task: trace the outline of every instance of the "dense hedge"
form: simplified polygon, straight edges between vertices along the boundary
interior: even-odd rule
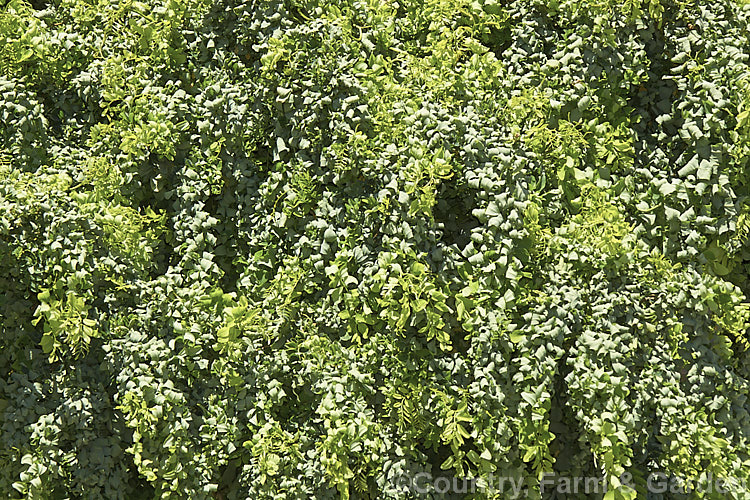
[[[741,483],[750,477],[750,355],[748,349],[750,246],[750,60],[750,9],[733,0],[485,0],[283,0],[37,0],[10,0],[0,14],[0,494],[13,498],[288,498],[410,498],[420,495],[403,480],[424,473],[491,481],[494,476],[524,479],[523,498],[542,498],[541,475],[604,476],[609,498],[645,498],[649,473],[666,473],[693,487],[714,477],[735,479],[731,494],[705,493],[706,498],[750,498]],[[509,498],[512,493],[477,489],[474,498]],[[651,494],[652,498],[681,498],[680,493]],[[420,497],[448,497],[437,490]]]

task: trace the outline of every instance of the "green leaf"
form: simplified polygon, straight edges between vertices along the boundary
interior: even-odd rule
[[[50,334],[46,334],[42,336],[40,343],[44,353],[48,354],[52,352],[54,347],[54,337]]]
[[[537,403],[537,395],[533,393],[529,392],[522,392],[521,394],[521,398],[528,403],[533,406]]]
[[[455,458],[454,455],[450,455],[441,465],[440,468],[443,470],[447,470],[454,466],[455,462]]]
[[[217,333],[217,340],[219,344],[224,344],[228,343],[230,339],[231,327],[229,326],[225,326],[221,328],[220,328]]]
[[[34,56],[34,51],[31,49],[27,49],[22,52],[21,56],[18,60],[18,62],[24,62],[30,59]]]
[[[526,337],[522,332],[518,331],[514,331],[510,333],[509,337],[511,342],[514,343],[519,343],[523,341]]]
[[[712,173],[712,168],[710,163],[706,160],[702,160],[698,168],[697,172],[696,177],[701,180],[710,180]]]

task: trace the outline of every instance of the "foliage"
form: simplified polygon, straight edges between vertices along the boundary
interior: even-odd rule
[[[450,479],[472,477],[480,487],[501,476],[520,480],[522,498],[553,498],[539,484],[544,475],[600,477],[609,491],[590,498],[646,499],[649,474],[665,473],[694,488],[720,477],[737,481],[726,494],[694,492],[693,497],[749,499],[739,483],[750,480],[750,193],[747,186],[750,149],[750,7],[739,1],[583,0],[542,1],[206,0],[10,0],[0,11],[0,466],[0,494],[12,498],[370,499],[451,498],[430,484],[422,496],[403,481],[423,473]],[[490,498],[494,493],[480,488],[466,498]],[[495,498],[513,495],[508,482]],[[688,498],[674,491],[654,498]]]

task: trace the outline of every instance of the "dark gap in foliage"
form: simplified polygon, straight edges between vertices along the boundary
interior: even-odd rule
[[[650,150],[662,147],[661,142],[657,138],[661,127],[664,133],[670,136],[676,135],[685,120],[678,114],[672,113],[673,103],[677,100],[679,95],[676,83],[668,78],[671,69],[674,65],[667,54],[667,47],[662,35],[657,32],[643,32],[642,35],[647,54],[651,62],[648,72],[648,78],[642,85],[632,88],[628,103],[640,117],[640,121],[632,126],[636,135],[635,148],[636,160],[647,157]],[[657,124],[657,118],[668,113],[672,117]],[[681,151],[672,151],[672,159],[680,155]]]
[[[44,108],[44,115],[49,125],[48,131],[53,137],[62,138],[64,130],[64,122],[66,115],[78,113],[82,106],[79,105],[81,99],[75,99],[75,95],[71,93],[66,93],[59,90],[53,90],[48,93],[42,94],[42,101]],[[86,131],[85,136],[89,136]],[[73,101],[68,103],[65,101]]]
[[[151,280],[164,274],[170,266],[175,265],[180,259],[172,240],[174,232],[174,203],[172,199],[174,182],[175,162],[159,157],[152,153],[146,162],[139,163],[138,174],[130,184],[123,186],[123,195],[134,201],[134,206],[143,214],[147,208],[165,216],[166,231],[159,235],[158,247],[154,248],[154,265],[150,273]]]
[[[553,11],[552,14],[546,4],[538,3],[533,6],[534,11],[544,22],[545,26],[560,35],[565,35],[566,32],[574,30],[578,27],[572,23],[562,24],[559,16],[555,16]]]
[[[471,230],[481,225],[480,221],[471,214],[476,207],[476,201],[474,196],[463,194],[454,189],[446,189],[436,201],[436,205],[433,208],[433,215],[436,222],[442,225],[442,235],[439,241],[447,246],[455,245],[460,252],[471,242]]]
[[[501,28],[497,28],[493,26],[489,27],[490,32],[489,35],[484,35],[481,40],[483,44],[491,50],[499,60],[502,60],[502,55],[512,44],[512,33],[509,25],[506,25]]]
[[[429,448],[420,450],[426,455],[427,463],[432,466],[432,470],[437,472],[442,470],[440,466],[450,457],[454,455],[449,445],[440,444],[433,448]]]
[[[579,439],[584,431],[574,412],[566,403],[563,396],[568,393],[567,384],[565,379],[572,369],[568,364],[565,354],[558,364],[558,372],[555,378],[555,391],[551,401],[550,418],[550,431],[556,436],[549,446],[552,454],[556,457],[552,472],[563,475],[580,466],[576,461],[584,457],[589,470],[594,468],[593,454]]]
[[[228,460],[224,467],[217,472],[217,475],[214,480],[218,486],[216,494],[215,493],[216,498],[226,498],[226,495],[232,484],[236,481],[239,474],[239,471],[242,467],[242,459],[237,458]]]
[[[214,261],[222,271],[222,275],[219,286],[225,293],[237,292],[237,282],[240,272],[237,266],[238,262],[234,256],[239,255],[248,255],[249,251],[246,245],[241,244],[237,225],[230,222],[236,221],[240,215],[237,208],[236,185],[231,176],[231,162],[222,162],[222,176],[224,180],[220,193],[210,195],[206,201],[205,210],[216,217],[219,221],[216,230],[220,243],[215,252]]]

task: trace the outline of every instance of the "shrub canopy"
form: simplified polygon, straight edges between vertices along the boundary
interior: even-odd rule
[[[750,475],[750,356],[748,352],[750,233],[748,179],[750,151],[750,9],[733,0],[519,0],[514,2],[459,0],[112,0],[9,1],[0,13],[0,492],[28,499],[238,498],[414,498],[406,477],[476,477],[480,486],[500,476],[522,481],[524,498],[544,498],[539,479],[545,474],[603,477],[608,499],[645,498],[649,473],[670,474],[692,488],[713,478],[734,478],[729,494],[705,493],[706,498],[749,498],[740,483]],[[474,498],[510,498],[510,483],[505,491],[476,491]],[[448,497],[432,490],[421,497]]]

